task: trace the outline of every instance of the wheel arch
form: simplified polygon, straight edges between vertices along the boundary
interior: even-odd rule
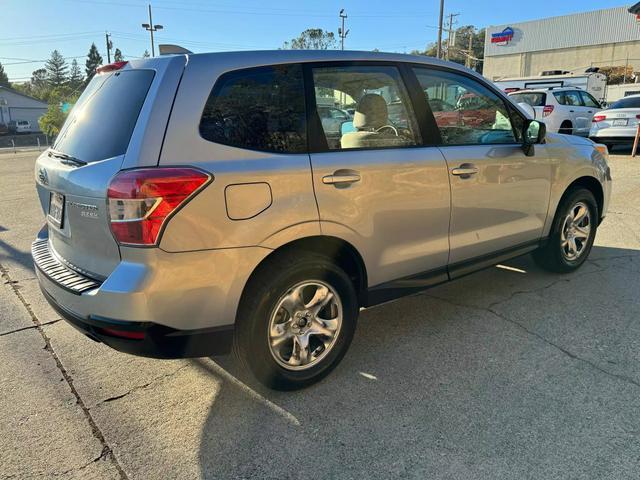
[[[558,204],[559,205],[561,203],[571,190],[582,187],[590,191],[594,196],[596,200],[598,208],[598,220],[601,221],[603,217],[604,199],[604,190],[599,180],[592,176],[582,176],[573,181],[565,190]]]
[[[568,119],[564,119],[560,124],[559,128],[559,134],[561,130],[566,129],[571,129],[572,132],[574,128],[574,126],[572,120]]]
[[[277,257],[294,252],[305,252],[319,254],[328,258],[344,270],[351,279],[358,295],[358,300],[362,306],[368,286],[368,280],[366,266],[362,257],[356,248],[350,243],[338,237],[323,235],[313,235],[288,242],[276,248],[256,266],[246,282],[242,295],[246,292],[247,286],[257,274]]]

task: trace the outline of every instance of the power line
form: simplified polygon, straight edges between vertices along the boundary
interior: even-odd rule
[[[221,9],[195,8],[180,6],[163,6],[154,4],[156,9],[191,12],[223,14],[245,15],[299,17],[319,17],[332,18],[334,15],[321,13],[310,13],[307,11],[294,11],[287,9],[279,9],[282,11],[273,11],[277,9],[271,7],[267,10],[247,9],[242,10],[234,9]],[[414,12],[403,14],[394,13],[382,14],[361,13],[351,14],[355,17],[362,18],[412,18],[417,17],[432,16],[433,12]],[[121,2],[111,2],[95,0],[66,0],[71,2],[102,5],[109,6],[122,6],[136,8],[145,7],[141,4],[137,4]]]
[[[18,65],[23,64],[40,63],[44,63],[48,61],[50,59],[34,60],[23,59],[24,61],[8,63],[3,63],[3,66]],[[66,60],[69,60],[83,58],[87,55],[80,55],[82,56],[78,56],[62,57]],[[5,57],[0,57],[0,58],[4,58]]]
[[[54,38],[59,37],[78,36],[82,36],[90,34],[102,33],[99,31],[92,31],[90,32],[72,32],[56,34],[32,35],[28,36],[5,38],[0,38],[1,42],[7,41],[18,40],[27,40],[43,38]]]

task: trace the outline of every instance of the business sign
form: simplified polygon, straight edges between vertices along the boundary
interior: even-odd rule
[[[503,31],[496,33],[491,34],[491,43],[496,45],[503,46],[508,45],[513,39],[514,35],[514,31],[511,27],[506,27]]]

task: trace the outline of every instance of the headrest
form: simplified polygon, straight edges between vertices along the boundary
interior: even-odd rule
[[[356,129],[375,129],[388,124],[388,112],[386,102],[382,96],[375,94],[365,94],[360,100],[357,105],[353,120],[353,124]]]

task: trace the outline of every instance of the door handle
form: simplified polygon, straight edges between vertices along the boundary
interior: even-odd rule
[[[330,175],[324,176],[322,180],[324,184],[333,185],[337,187],[344,186],[358,182],[361,180],[359,173],[351,170],[339,170]]]
[[[469,178],[473,175],[477,174],[480,170],[472,164],[465,163],[459,167],[453,169],[451,173],[454,175],[459,176],[463,179]]]

